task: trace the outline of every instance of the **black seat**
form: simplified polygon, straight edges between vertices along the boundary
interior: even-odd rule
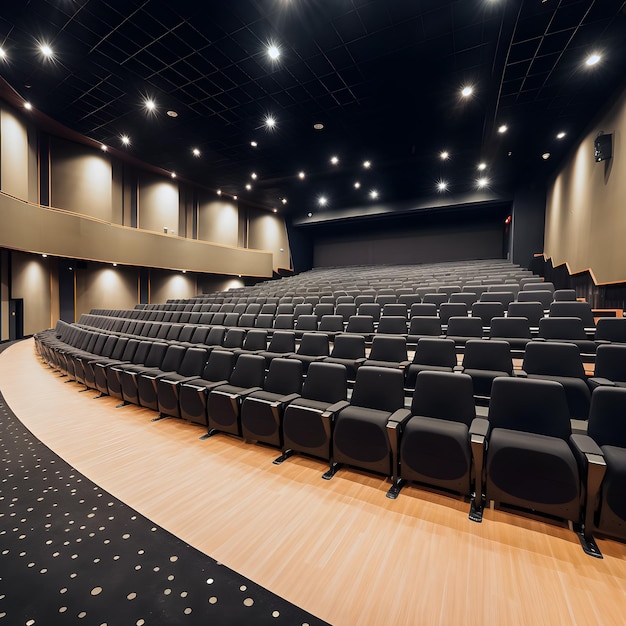
[[[241,426],[243,438],[248,441],[255,441],[282,448],[282,417],[286,406],[292,401],[299,397],[302,385],[303,368],[300,361],[293,359],[275,358],[271,362],[263,384],[263,389],[247,395],[243,400],[241,408]]]
[[[296,351],[296,337],[295,332],[284,330],[276,330],[273,335],[266,350],[257,351],[257,354],[263,356],[266,362],[266,367],[269,367],[270,362],[275,358],[285,357]]]
[[[375,331],[374,324],[374,319],[371,315],[360,314],[358,315],[352,315],[348,320],[345,331],[346,333],[363,335],[367,341],[370,341]]]
[[[588,339],[582,321],[579,317],[545,317],[540,320],[539,329],[539,337],[546,340],[573,343],[579,347],[581,353],[589,355],[595,354],[597,346],[595,342]]]
[[[398,368],[402,370],[408,366],[408,360],[406,342],[405,337],[377,335],[373,339],[369,356],[362,365],[383,367]]]
[[[344,331],[344,326],[343,317],[340,315],[324,315],[321,319],[318,327],[318,331],[326,334],[332,337],[333,336]]]
[[[355,381],[357,369],[362,365],[365,360],[365,339],[362,335],[339,334],[334,337],[333,347],[330,356],[323,360],[324,362],[340,364],[346,368],[349,381]]]
[[[505,340],[510,346],[512,351],[523,353],[526,346],[532,339],[529,322],[527,318],[523,317],[494,317],[491,321],[489,336],[491,340]]]
[[[554,291],[553,298],[553,302],[564,301],[576,301],[577,297],[576,290],[574,289],[560,289]]]
[[[195,378],[181,383],[179,391],[179,404],[181,417],[192,422],[207,426],[207,398],[210,390],[220,385],[227,384],[236,362],[236,355],[230,351],[216,349],[211,352],[199,378]]]
[[[462,302],[445,302],[440,305],[439,310],[439,317],[443,325],[446,326],[450,317],[455,316],[468,316],[468,305]]]
[[[601,386],[626,387],[626,345],[620,344],[603,344],[598,346],[595,361],[594,375],[588,381],[590,387],[592,391],[597,387]]]
[[[376,335],[407,335],[407,320],[405,316],[382,315],[376,329]]]
[[[123,399],[121,376],[118,372],[119,368],[127,366],[139,365],[144,363],[153,344],[151,340],[138,340],[130,339],[127,345],[128,352],[132,351],[132,355],[129,360],[123,359],[116,363],[111,363],[103,368],[103,374],[106,375],[106,386],[108,394],[119,399]],[[168,344],[160,344],[164,347]]]
[[[157,382],[162,376],[168,376],[173,377],[178,374],[184,359],[187,349],[182,346],[176,345],[170,345],[167,349],[163,358],[159,366],[152,368],[147,367],[144,369],[136,372],[135,380],[137,385],[137,403],[147,408],[158,411]],[[204,350],[206,356],[207,351]]]
[[[456,349],[454,341],[450,339],[424,337],[418,340],[412,361],[405,370],[405,387],[414,390],[418,374],[422,371],[438,371],[451,373],[457,365]]]
[[[483,338],[483,321],[478,317],[453,316],[448,321],[448,326],[446,332],[446,337],[455,341],[456,346],[464,346],[467,340],[474,338]]]
[[[138,339],[131,339],[127,337],[119,337],[115,347],[110,357],[98,359],[92,362],[94,376],[95,388],[99,391],[101,395],[109,395],[108,378],[108,369],[114,365],[122,363],[129,363],[132,359],[137,348],[140,342]],[[121,390],[119,396],[121,399]]]
[[[494,317],[503,317],[506,307],[502,302],[494,301],[484,301],[480,300],[472,305],[471,313],[472,317],[480,318],[484,328],[490,327],[491,321]]]
[[[596,324],[595,340],[599,342],[626,343],[626,318],[610,318],[600,318]]]
[[[584,328],[595,329],[595,323],[593,311],[590,304],[588,302],[576,301],[556,301],[551,304],[549,310],[549,317],[579,317],[581,320]]]
[[[554,300],[552,294],[549,290],[545,290],[529,291],[525,290],[518,293],[517,300],[519,302],[540,302],[543,310],[547,311]]]
[[[296,452],[302,453],[329,461],[331,456],[332,429],[337,412],[347,405],[347,369],[341,364],[316,362],[311,364],[302,388],[301,396],[288,404],[283,416],[283,454],[273,462],[279,464]]]
[[[412,304],[409,313],[409,317],[412,318],[417,316],[421,317],[428,316],[434,317],[438,317],[438,306],[433,303],[425,303],[416,303]]]
[[[410,321],[407,337],[407,344],[414,344],[418,342],[420,338],[427,337],[441,337],[442,333],[441,321],[438,316],[413,316]]]
[[[242,402],[246,396],[257,391],[261,390],[265,375],[265,360],[263,356],[256,354],[241,354],[238,358],[234,369],[227,384],[217,386],[209,391],[207,404],[208,424],[208,434],[212,435],[218,432],[223,432],[241,436],[240,411]]]
[[[329,355],[329,341],[328,336],[322,333],[305,333],[302,337],[299,345],[295,353],[290,354],[288,358],[297,359],[302,363],[303,372],[306,374],[311,363],[322,360]]]
[[[517,301],[509,304],[507,311],[507,317],[524,317],[528,319],[529,325],[531,328],[538,328],[540,319],[544,316],[544,311],[543,306],[539,301],[531,302],[521,302]]]
[[[392,460],[392,450],[387,430],[388,424],[405,420],[409,413],[404,407],[404,379],[401,370],[383,367],[364,366],[359,368],[353,392],[348,406],[340,410],[335,421],[333,436],[333,453],[329,471],[323,476],[329,480],[343,464],[349,465],[395,478],[395,471]]]
[[[513,376],[512,356],[509,344],[505,341],[475,339],[466,341],[462,364],[463,372],[471,377],[475,397],[488,400],[491,394],[492,383],[498,376]]]

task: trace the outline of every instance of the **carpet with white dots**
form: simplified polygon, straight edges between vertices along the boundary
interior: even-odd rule
[[[0,392],[0,626],[56,626],[80,624],[102,626],[203,625],[264,625],[317,626],[325,623],[203,554],[153,523],[88,480],[39,441],[14,415]]]

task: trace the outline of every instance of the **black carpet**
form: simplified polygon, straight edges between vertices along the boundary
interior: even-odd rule
[[[95,485],[46,447],[16,418],[0,393],[0,625],[55,626],[80,624],[101,626],[200,625],[320,625],[325,623],[194,549]]]

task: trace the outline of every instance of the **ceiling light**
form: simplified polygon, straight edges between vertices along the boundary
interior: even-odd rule
[[[447,151],[442,151],[440,154],[440,158],[443,160],[447,160],[449,157],[449,152]]]
[[[147,99],[144,104],[144,105],[149,112],[155,111],[156,107],[156,106],[155,102],[151,99]]]
[[[195,157],[200,157],[201,153],[201,151],[197,148],[193,148],[192,153]]]
[[[550,158],[551,154],[548,152],[542,154],[542,159],[544,160],[548,160]]]
[[[461,91],[461,95],[464,97],[468,97],[472,95],[473,93],[473,87],[472,87],[468,85],[468,86],[463,87]]]
[[[508,128],[509,127],[505,124],[502,124],[498,129],[498,133],[503,134],[507,132]]]
[[[0,48],[0,58],[4,59],[5,57],[6,59],[6,54],[5,50],[1,47]]]
[[[480,189],[487,187],[489,184],[489,179],[482,177],[484,178],[479,178],[476,182],[476,186]]]
[[[46,257],[49,255],[45,254],[40,255],[44,258],[48,258]]]
[[[258,147],[258,143],[255,141],[251,141],[250,143],[251,147]]]
[[[328,202],[327,198],[324,196],[320,196],[318,199],[318,204],[321,206],[326,206]]]
[[[354,184],[354,188],[356,189],[360,189],[361,185],[362,184],[358,181],[357,180]]]
[[[171,174],[171,178],[173,179],[177,177],[175,176],[177,176],[175,172],[173,172]]]
[[[487,168],[487,164],[484,162],[482,162],[478,164],[477,168],[479,171],[483,171]]]
[[[105,144],[101,144],[100,148],[103,152],[107,152],[108,149],[106,145]]]
[[[282,198],[281,201],[282,204],[285,205],[287,204],[287,200],[286,198]]]
[[[311,218],[313,214],[310,212],[308,212],[307,215],[307,217]]]
[[[39,50],[43,56],[47,58],[51,58],[53,56],[53,52],[51,48],[48,44],[40,44],[39,46]]]
[[[270,115],[267,115],[264,120],[264,123],[267,129],[271,130],[275,128],[276,124],[276,122],[275,118]]]
[[[280,49],[275,44],[271,44],[268,48],[267,50],[268,54],[272,60],[276,60],[279,58],[280,54]]]
[[[566,135],[566,134],[563,130],[556,135],[557,139],[563,139]]]
[[[257,174],[254,172],[251,173],[251,178],[254,180],[258,179],[257,178]]]
[[[331,164],[336,165],[339,163],[339,158],[336,156],[332,156],[330,160]]]
[[[300,171],[298,174],[299,179],[301,179],[301,180],[305,178],[305,173],[304,171]]]
[[[186,274],[186,270],[182,270],[182,273],[185,274]]]
[[[439,192],[443,192],[447,190],[448,188],[448,183],[445,181],[442,180],[437,183],[437,188]]]
[[[317,122],[319,123],[315,123],[313,126],[314,129],[319,131],[324,129],[324,125],[325,124]]]
[[[32,108],[32,106],[30,102],[26,101],[24,104],[24,108],[28,110],[31,110]]]
[[[368,160],[367,160],[363,162],[363,167],[366,169],[370,169],[371,167],[371,162]]]
[[[592,54],[588,56],[585,62],[586,66],[593,66],[597,64],[601,59],[602,58],[600,54],[596,53],[592,53]]]
[[[216,193],[217,193],[218,196],[221,196],[222,194],[222,193],[221,189],[218,189]]]
[[[174,118],[178,117],[178,113],[176,111],[172,110],[169,110],[165,113],[169,116],[173,118]]]
[[[113,263],[112,265],[113,267],[117,267],[118,264],[117,263]]]
[[[250,191],[252,189],[252,185],[249,183],[247,183],[245,187],[246,189],[246,190]]]
[[[130,143],[130,138],[126,135],[122,135],[121,138],[122,143],[126,146],[128,146]]]
[[[370,191],[369,195],[371,199],[376,199],[380,196],[379,195],[378,191],[374,189]]]
[[[272,209],[273,213],[277,213],[278,209],[277,211],[277,208],[273,207],[275,208]]]
[[[233,198],[234,200],[238,200],[238,196],[236,195],[234,195]]]

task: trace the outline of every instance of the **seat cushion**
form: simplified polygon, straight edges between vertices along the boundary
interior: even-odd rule
[[[603,483],[603,499],[609,506],[616,515],[626,522],[626,449],[619,447],[606,445],[601,448],[604,454],[607,467],[607,471]]]
[[[302,398],[293,401],[286,409],[283,419],[283,429],[286,446],[301,451],[307,451],[316,449],[328,442],[322,419],[321,414],[329,405],[328,403]]]
[[[337,419],[334,434],[335,455],[338,461],[358,465],[362,463],[366,464],[379,462],[389,457],[390,448],[386,431],[386,423],[390,414],[384,411],[355,406],[348,406],[340,413]]]

